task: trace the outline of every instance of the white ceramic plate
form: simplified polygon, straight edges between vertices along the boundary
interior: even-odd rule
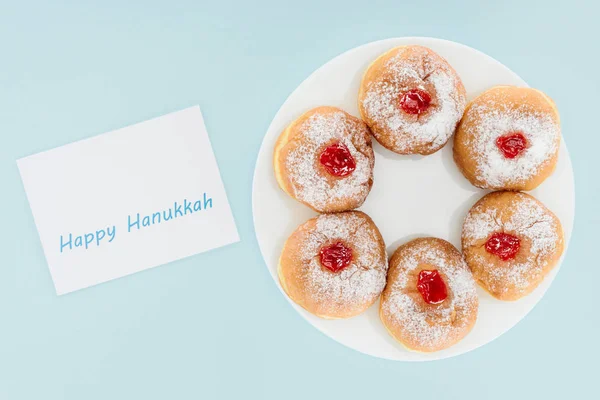
[[[337,106],[358,117],[357,95],[362,74],[371,61],[389,49],[399,45],[416,44],[427,46],[448,60],[461,77],[470,99],[486,89],[499,84],[528,86],[520,77],[499,62],[476,50],[461,44],[433,38],[396,38],[369,43],[346,52],[330,61],[317,70],[292,93],[275,116],[262,143],[255,170],[253,186],[253,212],[255,229],[259,245],[267,266],[278,287],[277,268],[278,258],[284,242],[297,226],[316,215],[312,210],[289,197],[278,187],[272,170],[272,153],[277,137],[289,123],[306,111],[318,105]],[[381,231],[390,255],[401,243],[420,236],[434,236],[448,240],[460,249],[460,235],[463,219],[471,206],[487,192],[473,187],[461,174],[452,160],[452,140],[441,150],[430,156],[401,156],[386,150],[374,140],[375,160],[374,183],[371,193],[360,209],[370,215]],[[292,302],[295,309],[310,323],[325,334],[344,345],[367,354],[388,359],[414,361],[441,359],[464,353],[490,342],[518,323],[543,296],[559,270],[559,264],[532,294],[516,302],[500,302],[479,288],[480,305],[477,323],[471,333],[454,347],[431,354],[410,352],[391,338],[379,320],[377,303],[363,314],[347,320],[324,320],[310,314]],[[571,234],[574,216],[574,183],[571,162],[563,140],[560,150],[558,165],[553,175],[531,193],[557,214],[563,225],[567,241]]]

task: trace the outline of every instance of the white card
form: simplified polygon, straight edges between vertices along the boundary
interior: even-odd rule
[[[18,165],[57,294],[67,293],[239,241],[239,237],[199,107],[195,106],[187,109],[17,160]]]

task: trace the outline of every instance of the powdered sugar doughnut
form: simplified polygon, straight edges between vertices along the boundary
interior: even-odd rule
[[[533,197],[524,193],[508,191],[501,191],[488,194],[478,201],[470,210],[463,225],[462,238],[463,254],[475,278],[483,288],[495,297],[502,300],[516,300],[528,294],[535,289],[552,268],[557,264],[564,249],[563,231],[559,219],[540,202]]]
[[[475,324],[478,310],[478,300],[475,283],[471,273],[458,250],[444,240],[430,237],[416,239],[399,247],[391,257],[386,287],[382,294],[380,309],[380,318],[390,334],[410,350],[429,352],[441,350],[451,346],[467,335]]]
[[[454,132],[464,110],[466,102],[466,94],[465,89],[458,75],[446,60],[428,48],[420,46],[401,46],[388,51],[375,60],[367,69],[362,80],[359,93],[359,109],[363,119],[371,129],[376,140],[390,150],[400,154],[416,154],[428,155],[442,148]]]
[[[539,90],[509,86],[498,86],[486,91],[469,103],[457,130],[454,141],[454,158],[459,168],[467,179],[474,185],[481,188],[515,190],[532,190],[545,180],[554,170],[557,160],[561,136],[559,114],[552,100]]]
[[[319,212],[334,212],[350,210],[359,207],[363,203],[371,189],[373,180],[374,154],[371,145],[370,131],[364,122],[335,107],[318,107],[307,112],[290,124],[280,136],[276,144],[274,154],[274,169],[279,186],[289,195]]]
[[[313,314],[326,319],[348,318],[361,313],[376,301],[385,285],[387,268],[387,259],[384,242],[379,231],[371,219],[365,213],[355,211],[333,214],[324,214],[309,220],[297,228],[295,232],[286,241],[279,260],[278,273],[281,286],[290,298],[299,305]]]

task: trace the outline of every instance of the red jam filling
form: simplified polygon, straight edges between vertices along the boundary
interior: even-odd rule
[[[425,302],[429,304],[438,304],[443,302],[448,296],[446,284],[444,282],[441,276],[437,270],[421,270],[418,276],[417,288]]]
[[[506,261],[515,257],[518,252],[520,248],[520,239],[515,236],[501,232],[496,232],[488,239],[485,245],[486,251],[499,257],[501,260]]]
[[[340,271],[350,265],[353,257],[352,249],[339,242],[334,243],[334,244],[324,247],[320,250],[320,261],[323,267],[324,267],[335,273]]]
[[[520,132],[514,132],[497,138],[496,143],[497,146],[506,158],[513,159],[525,150],[527,146],[527,141],[524,135]]]
[[[400,100],[400,106],[405,113],[412,114],[420,114],[427,110],[431,102],[431,96],[427,92],[420,89],[412,89],[401,95]]]
[[[339,177],[344,177],[352,173],[356,168],[356,163],[349,150],[343,143],[336,143],[327,147],[321,154],[319,159],[321,163],[330,174]]]

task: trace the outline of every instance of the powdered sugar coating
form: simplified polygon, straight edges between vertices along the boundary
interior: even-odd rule
[[[294,265],[284,265],[280,267],[293,269],[297,272],[285,275],[295,277],[295,282],[287,282],[288,293],[293,300],[317,315],[330,318],[346,317],[358,314],[372,304],[379,296],[385,285],[388,262],[383,241],[379,232],[368,216],[360,212],[345,212],[334,214],[323,214],[308,222],[297,229],[301,235],[298,248],[285,248],[284,251],[297,252],[297,257],[292,257]],[[353,258],[349,266],[338,272],[332,272],[321,265],[319,255],[321,248],[340,241],[352,249]],[[301,293],[294,298],[295,291],[288,290],[291,285]]]
[[[385,61],[384,69],[387,73],[377,76],[372,80],[362,81],[366,87],[364,95],[359,99],[364,119],[372,129],[377,140],[393,151],[403,154],[418,152],[423,154],[435,151],[443,146],[453,133],[465,109],[466,101],[464,89],[457,74],[439,55],[428,49],[418,46],[408,46],[397,49],[393,57]],[[400,95],[412,89],[419,89],[428,92],[433,99],[428,111],[422,115],[409,115],[400,108],[399,101]]]
[[[341,111],[330,113],[323,113],[317,112],[312,115],[298,127],[298,135],[294,139],[298,145],[288,153],[285,163],[286,171],[292,184],[293,196],[320,212],[335,211],[340,209],[331,210],[327,207],[336,202],[351,204],[344,209],[359,207],[368,195],[372,184],[374,158],[370,144],[370,135],[366,124]],[[328,145],[337,142],[343,143],[348,149],[356,163],[356,169],[349,175],[342,178],[333,177],[327,174],[319,164],[319,154]]]
[[[475,277],[497,298],[515,299],[527,294],[540,283],[544,276],[555,264],[562,253],[563,245],[562,230],[559,219],[533,197],[519,192],[494,192],[481,199],[469,212],[464,222],[462,235],[463,249],[466,259]],[[508,233],[519,238],[521,244],[516,258],[504,261],[485,250],[485,244],[489,237],[496,232]]]
[[[382,299],[381,310],[382,319],[391,334],[411,349],[423,351],[436,351],[454,344],[470,331],[476,319],[478,304],[475,282],[471,273],[459,252],[448,243],[439,239],[431,238],[415,239],[399,248],[391,259],[387,285]],[[440,305],[429,305],[423,301],[416,288],[416,277],[421,269],[433,269],[439,270],[443,277],[448,289],[449,296]]]
[[[476,162],[476,177],[479,181],[486,182],[487,187],[500,188],[509,185],[521,184],[537,174],[541,168],[557,153],[560,140],[560,128],[550,114],[538,112],[532,112],[522,106],[515,109],[510,107],[494,105],[483,103],[469,108],[468,117],[477,120],[477,124],[471,125],[468,132],[470,140],[465,141],[465,145],[472,149],[472,156]],[[520,132],[525,136],[528,145],[523,152],[513,159],[505,157],[496,144],[497,138],[513,132]]]

